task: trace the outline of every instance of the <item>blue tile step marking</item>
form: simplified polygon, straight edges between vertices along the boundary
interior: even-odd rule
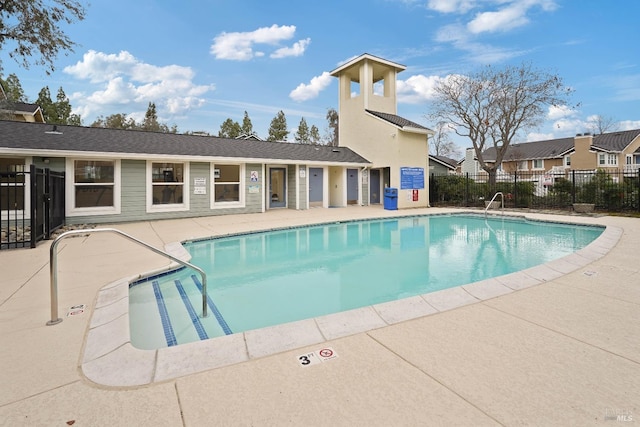
[[[167,309],[161,289],[158,281],[154,280],[152,283],[155,297],[158,307],[167,344],[169,347],[177,345],[177,340],[169,317]]]
[[[213,313],[220,326],[226,335],[229,335],[233,333],[226,321],[211,298],[209,294],[207,294],[207,302],[209,307]],[[191,275],[192,280],[198,288],[201,293],[202,291],[202,285],[196,275]]]
[[[182,300],[189,314],[191,321],[199,336],[200,340],[204,340],[209,338],[207,333],[204,328],[197,313],[188,297],[180,280],[176,279],[174,282]]]

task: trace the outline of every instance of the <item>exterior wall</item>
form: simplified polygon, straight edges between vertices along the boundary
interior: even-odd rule
[[[575,150],[571,157],[571,169],[576,170],[591,170],[597,168],[597,154],[595,153],[589,152],[593,139],[591,135],[585,136],[576,136],[574,144]]]
[[[429,174],[442,175],[448,174],[450,169],[443,165],[435,162],[429,162]]]
[[[533,169],[533,160],[527,160],[527,165],[526,169],[518,169],[519,161],[506,161],[502,163],[502,170],[507,173],[521,172],[536,173],[543,174],[547,171],[551,170],[555,166],[563,166],[563,159],[543,159],[543,169]]]
[[[309,208],[308,181],[308,168],[306,165],[302,165],[297,168],[296,178],[298,189],[298,209],[305,210]]]
[[[287,168],[287,209],[299,209],[298,204],[297,191],[298,193],[297,169],[297,165],[289,165]]]
[[[249,193],[248,186],[257,184],[250,182],[250,174],[252,170],[262,171],[264,167],[260,164],[246,164],[244,170],[245,177],[244,181],[245,203],[244,207],[222,208],[210,209],[213,186],[209,178],[210,174],[210,164],[202,162],[190,162],[189,176],[184,178],[192,185],[194,178],[207,178],[206,195],[193,194],[193,188],[190,184],[189,211],[159,212],[150,213],[146,211],[146,197],[147,189],[146,160],[121,160],[121,214],[107,215],[89,215],[66,217],[67,224],[93,223],[110,223],[167,219],[229,214],[258,213],[263,211],[264,182],[260,183],[260,191],[256,193]],[[66,186],[73,185],[73,177],[68,177]]]

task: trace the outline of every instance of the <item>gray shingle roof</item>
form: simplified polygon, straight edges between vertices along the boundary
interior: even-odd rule
[[[509,146],[503,160],[508,161],[539,159],[559,158],[573,151],[575,139],[574,137],[563,138],[523,143],[514,143]],[[593,136],[592,149],[615,152],[620,152],[638,136],[640,135],[640,130],[629,130],[602,134]],[[484,151],[483,154],[485,161],[495,161],[496,155],[495,147],[491,147]]]
[[[433,155],[429,155],[429,158],[434,160],[453,170],[455,170],[457,166],[458,162],[458,161],[455,160],[444,156]]]
[[[366,109],[365,111],[392,124],[401,128],[411,128],[420,129],[424,130],[431,131],[430,129],[419,124],[409,120],[393,114],[385,113]]]
[[[124,157],[128,154],[148,155],[199,156],[206,158],[238,158],[293,161],[368,164],[366,159],[346,147],[333,147],[329,146],[233,139],[205,136],[173,134],[126,130],[57,125],[56,132],[52,132],[54,126],[50,124],[30,123],[7,121],[0,121],[0,149],[5,148],[11,150],[38,150],[68,152],[112,153]]]
[[[621,131],[606,133],[594,136],[593,139],[592,147],[601,149],[605,151],[620,152],[636,138],[640,135],[640,129],[634,129],[636,130]]]

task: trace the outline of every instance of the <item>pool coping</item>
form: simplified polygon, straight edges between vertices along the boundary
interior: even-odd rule
[[[604,226],[603,233],[585,248],[550,262],[513,273],[430,293],[318,317],[155,350],[140,350],[131,345],[129,326],[129,284],[133,281],[179,267],[176,263],[167,267],[123,278],[105,285],[98,293],[81,356],[81,372],[92,382],[109,387],[134,387],[163,382],[204,371],[231,365],[380,328],[491,299],[553,280],[584,267],[603,257],[616,245],[622,234],[622,229],[612,226]],[[166,251],[180,259],[187,260],[191,257],[179,241],[164,246]],[[509,216],[536,221],[593,226],[603,225],[559,220],[532,219],[527,214]],[[460,212],[474,215],[478,212]]]

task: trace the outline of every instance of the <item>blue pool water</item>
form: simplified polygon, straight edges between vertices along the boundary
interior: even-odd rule
[[[132,344],[139,348],[147,349],[164,347],[328,314],[449,288],[521,270],[559,258],[583,248],[601,234],[602,228],[504,218],[489,218],[472,215],[436,215],[328,224],[190,242],[184,245],[192,256],[192,263],[204,269],[207,274],[210,316],[201,318],[200,277],[187,269],[133,283],[130,287],[130,315]]]

